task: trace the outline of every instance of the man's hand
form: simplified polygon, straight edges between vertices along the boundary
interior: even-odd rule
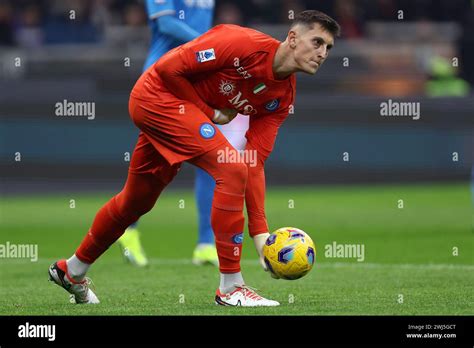
[[[259,260],[261,264],[261,265],[265,271],[269,271],[264,261],[263,251],[263,247],[266,241],[270,234],[268,232],[266,233],[259,234],[253,237],[253,242],[254,240],[255,247],[259,256]]]
[[[215,124],[223,125],[228,123],[232,121],[236,116],[238,113],[238,111],[233,109],[223,109],[219,110],[215,109],[214,112],[214,116],[212,120]]]
[[[267,272],[269,271],[264,261],[263,248],[267,239],[270,235],[268,232],[266,233],[259,234],[253,237],[253,239],[259,258],[260,263],[264,270]],[[270,271],[270,275],[274,278],[279,279],[278,277],[271,272]]]

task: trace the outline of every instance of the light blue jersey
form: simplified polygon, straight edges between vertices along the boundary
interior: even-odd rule
[[[179,36],[174,34],[179,28],[168,27],[168,28],[160,27],[160,22],[163,27],[169,23],[164,23],[159,19],[164,16],[172,16],[182,22],[199,35],[209,30],[212,24],[215,0],[146,0],[146,6],[149,23],[152,32],[151,45],[144,69],[145,70],[162,56],[170,50],[182,44],[187,40],[179,40]]]
[[[190,41],[209,30],[212,24],[214,8],[214,0],[146,0],[146,5],[149,23],[152,33],[151,44],[147,59],[145,63],[144,70],[156,62],[159,58],[172,49],[186,42]],[[213,178],[206,172],[200,168],[196,168],[196,197],[199,216],[198,245],[207,244],[214,245],[214,234],[211,225],[211,221],[210,217],[215,183]]]

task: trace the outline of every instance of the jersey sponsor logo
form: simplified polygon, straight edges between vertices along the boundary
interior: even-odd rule
[[[235,91],[235,85],[233,82],[229,81],[226,80],[226,81],[221,80],[221,83],[219,87],[219,92],[224,95],[227,96],[233,95]]]
[[[197,52],[196,53],[196,58],[199,63],[203,63],[209,61],[217,59],[213,48],[211,48],[209,49],[204,50]]]
[[[205,123],[200,126],[200,134],[203,138],[208,139],[210,139],[214,137],[215,133],[215,128],[209,123]]]
[[[248,79],[252,77],[252,75],[247,72],[249,71],[246,71],[244,67],[240,67],[235,70],[245,79]]]
[[[234,235],[232,238],[233,242],[236,244],[242,244],[243,242],[243,233],[241,233]]]
[[[234,58],[234,66],[236,67],[236,71],[245,79],[248,79],[252,77],[253,76],[249,73],[248,72],[244,66],[240,66],[240,61],[238,57]]]
[[[232,98],[228,100],[236,109],[245,115],[253,115],[257,113],[256,109],[250,104],[249,103],[248,99],[245,99],[241,100],[242,92],[239,91],[237,95]]]
[[[280,104],[280,100],[278,99],[274,99],[270,101],[265,105],[265,109],[272,112],[278,109],[278,108]]]

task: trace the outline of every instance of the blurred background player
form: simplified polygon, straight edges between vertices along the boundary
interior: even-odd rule
[[[152,31],[151,46],[144,67],[144,71],[157,61],[160,57],[173,48],[181,44],[192,40],[208,30],[212,25],[214,6],[214,0],[196,1],[168,0],[146,0],[146,7],[149,24]],[[197,245],[193,253],[193,264],[200,265],[208,263],[218,265],[218,258],[214,240],[214,236],[211,225],[210,216],[215,183],[212,177],[202,169],[196,167],[195,194],[198,212],[198,238]],[[133,223],[126,231],[118,241],[123,251],[124,257],[132,264],[138,266],[148,266],[148,260],[141,243],[137,223]],[[237,150],[243,150],[246,144],[245,133],[248,128],[248,117],[239,114],[232,123],[224,126],[220,126],[222,133]]]
[[[143,70],[145,71],[163,55],[173,48],[181,44],[192,40],[208,30],[212,24],[214,5],[214,0],[194,2],[187,2],[179,0],[146,0],[146,9],[151,30],[151,45]],[[217,254],[214,245],[212,229],[208,228],[205,222],[201,223],[201,210],[199,196],[204,194],[205,188],[197,183],[204,174],[198,174],[196,184],[201,190],[196,190],[200,223],[199,222],[198,245],[195,250],[193,259],[197,263],[211,262],[217,260]],[[132,264],[138,266],[145,266],[149,264],[141,243],[137,223],[133,223],[118,241],[122,248],[124,257]]]

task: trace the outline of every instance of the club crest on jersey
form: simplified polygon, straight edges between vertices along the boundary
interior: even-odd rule
[[[224,95],[227,96],[234,94],[235,88],[235,84],[229,81],[221,81],[221,83],[219,87],[219,92]]]
[[[196,53],[196,58],[199,63],[203,63],[208,61],[215,60],[216,58],[215,53],[213,48],[208,49],[197,52]]]
[[[215,129],[212,125],[208,123],[205,123],[200,126],[200,134],[203,138],[208,139],[210,139],[214,137],[215,133]]]
[[[277,110],[280,104],[280,100],[278,99],[274,99],[270,101],[265,105],[265,109],[272,112],[273,111]]]

